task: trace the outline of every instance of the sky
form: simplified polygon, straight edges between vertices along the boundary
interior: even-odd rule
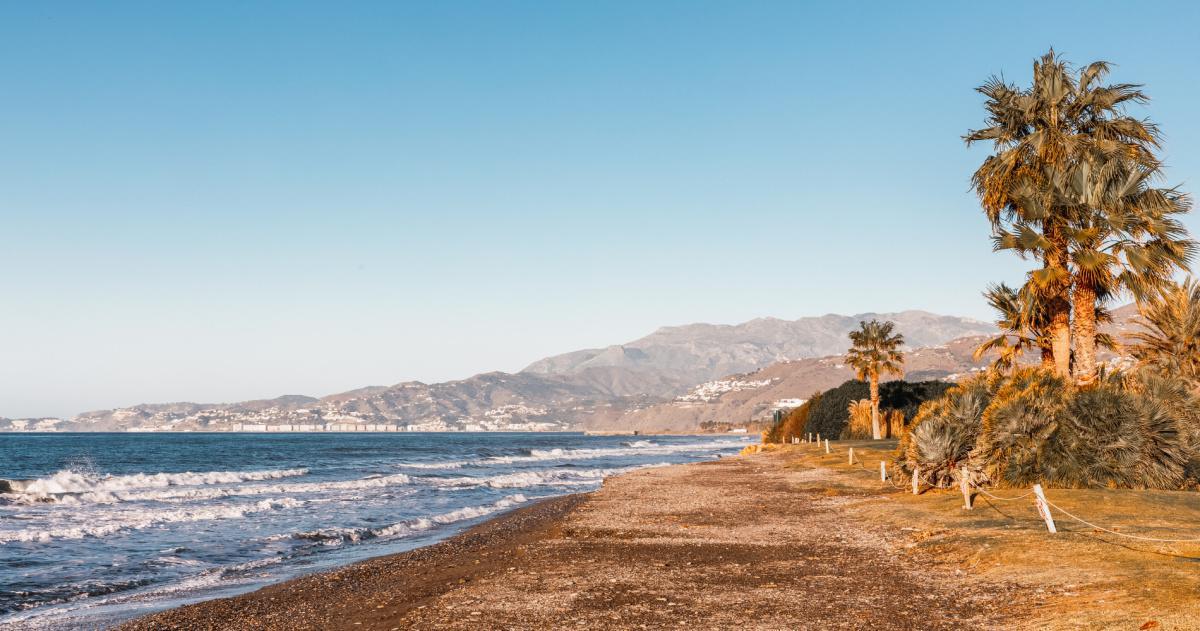
[[[990,250],[988,228],[968,184],[987,147],[965,148],[960,137],[983,123],[982,99],[973,89],[995,73],[1028,84],[1032,61],[1052,46],[1078,65],[1102,58],[1116,64],[1113,81],[1144,83],[1153,101],[1139,112],[1163,127],[1168,181],[1188,189],[1200,180],[1200,124],[1196,117],[1199,8],[1192,3],[898,3],[696,2],[292,2],[4,3],[0,20],[0,417],[59,416],[144,402],[224,402],[299,393],[319,396],[367,385],[458,379],[489,370],[515,371],[545,355],[634,340],[664,325],[912,309],[991,319],[979,292],[991,281],[1017,281],[1028,264]]]

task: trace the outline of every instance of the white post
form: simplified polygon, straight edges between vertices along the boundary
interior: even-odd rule
[[[851,448],[849,448],[848,464],[853,466],[854,462],[854,450],[851,446]]]
[[[822,441],[821,436],[818,432],[816,438],[817,445],[819,448]]]
[[[969,475],[965,464],[960,467],[960,487],[964,500],[964,509],[968,510],[972,509],[971,501]]]
[[[887,481],[887,474],[886,465],[885,461],[880,461],[880,470],[881,482]]]
[[[1046,501],[1042,488],[1040,484],[1033,485],[1033,492],[1035,496],[1035,504],[1039,512],[1044,520],[1049,531],[1052,534],[1057,532],[1056,528],[1049,506]]]
[[[825,453],[827,454],[831,453],[830,451],[829,440],[825,439],[824,443],[825,449]]]
[[[919,495],[919,478],[920,474],[919,467],[914,467],[912,478],[912,495]]]

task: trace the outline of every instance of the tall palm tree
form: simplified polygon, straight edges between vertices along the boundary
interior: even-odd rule
[[[1030,273],[1027,282],[1036,288],[1049,318],[1048,330],[1055,371],[1064,378],[1071,373],[1071,336],[1072,284],[1078,279],[1072,275],[1072,232],[1080,217],[1088,218],[1098,211],[1087,194],[1106,182],[1113,173],[1097,166],[1104,163],[1132,165],[1155,172],[1160,168],[1154,154],[1159,147],[1157,129],[1151,124],[1125,115],[1123,105],[1147,100],[1139,86],[1128,84],[1098,85],[1110,68],[1106,62],[1091,63],[1074,76],[1066,63],[1052,51],[1034,63],[1032,86],[1022,89],[994,77],[977,90],[986,97],[987,126],[964,136],[968,145],[990,140],[996,152],[987,158],[971,179],[993,228],[996,249],[1011,249],[1019,255],[1040,259],[1043,267]],[[1095,303],[1100,294],[1089,296],[1086,290],[1079,300]],[[1083,330],[1094,330],[1094,321],[1084,322]],[[1086,343],[1094,359],[1094,343]]]
[[[873,438],[877,440],[881,438],[879,407],[879,382],[881,374],[903,375],[903,355],[899,349],[904,343],[903,335],[894,332],[895,323],[890,321],[881,323],[875,319],[869,322],[860,322],[859,329],[848,333],[852,344],[847,355],[847,364],[854,368],[860,380],[869,381]]]
[[[1158,289],[1168,286],[1175,271],[1187,268],[1195,248],[1184,226],[1175,216],[1190,210],[1190,198],[1174,189],[1155,188],[1149,184],[1157,169],[1128,165],[1122,159],[1110,175],[1101,175],[1089,195],[1089,206],[1098,210],[1081,214],[1073,221],[1069,235],[1072,250],[1075,354],[1073,374],[1078,385],[1089,385],[1096,379],[1097,311],[1105,301],[1118,294],[1129,294],[1139,301],[1148,300]],[[1081,182],[1092,178],[1080,177]]]
[[[1200,283],[1190,277],[1182,283],[1163,289],[1155,296],[1139,305],[1142,330],[1129,336],[1134,343],[1129,347],[1133,355],[1143,365],[1155,368],[1165,373],[1181,376],[1200,386]]]

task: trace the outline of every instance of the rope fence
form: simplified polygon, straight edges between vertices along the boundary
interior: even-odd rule
[[[995,495],[971,479],[964,469],[959,476],[965,500],[964,508],[971,509],[971,503],[968,488],[972,488],[989,499],[1008,502],[1021,500],[1033,496],[1036,508],[1046,523],[1049,532],[1057,533],[1051,509],[1076,522],[1088,527],[1114,536],[1152,543],[1179,544],[1200,543],[1200,537],[1192,538],[1161,538],[1125,533],[1101,526],[1077,516],[1046,498],[1040,484],[1035,485],[1032,489],[1020,495],[1009,497]],[[943,488],[932,479],[932,475],[925,475],[917,468],[912,487],[913,494],[917,494],[921,483],[934,488]],[[793,444],[815,444],[819,451],[829,454],[836,452],[831,447],[828,439],[814,441],[810,438],[806,439],[794,439]],[[849,448],[849,465],[853,471],[862,471],[875,474],[860,457],[856,459],[853,448]],[[896,484],[884,461],[880,461],[881,485],[885,480],[895,489],[903,490],[904,486]]]

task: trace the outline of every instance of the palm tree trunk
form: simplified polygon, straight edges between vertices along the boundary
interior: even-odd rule
[[[879,390],[879,379],[878,375],[871,375],[870,384],[871,411],[872,417],[872,432],[874,440],[881,440],[881,433],[879,413],[879,403],[880,399]]]
[[[1055,222],[1047,222],[1045,232],[1052,245],[1044,264],[1055,272],[1058,280],[1053,280],[1047,290],[1047,307],[1050,317],[1049,335],[1051,339],[1055,374],[1065,378],[1070,378],[1071,342],[1070,319],[1071,304],[1069,299],[1071,284],[1068,262],[1067,239]]]
[[[1097,368],[1096,357],[1096,292],[1093,284],[1081,278],[1076,278],[1074,291],[1072,297],[1074,304],[1074,313],[1075,363],[1073,369],[1075,381],[1079,385],[1087,385],[1095,381]]]

